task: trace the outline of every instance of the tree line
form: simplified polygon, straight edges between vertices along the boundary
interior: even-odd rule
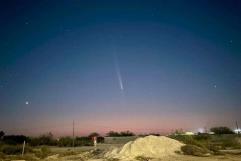
[[[92,146],[93,144],[93,137],[96,137],[98,143],[104,143],[104,139],[101,135],[96,132],[91,133],[87,136],[75,137],[73,138],[68,136],[64,137],[61,137],[57,139],[55,138],[54,137],[52,133],[48,133],[37,137],[30,137],[22,135],[7,135],[2,131],[0,131],[0,143],[2,143],[11,145],[15,145],[22,144],[24,141],[31,146],[39,146],[43,145],[56,146],[61,146],[59,147],[66,146],[73,146],[73,142],[74,142],[74,146]],[[121,137],[134,136],[136,135],[132,132],[127,130],[128,131],[117,132],[113,131],[109,131],[106,135],[106,137]],[[216,134],[234,134],[234,133],[230,128],[221,126],[222,127],[214,127],[210,129],[210,131],[215,133]],[[160,134],[154,134],[158,136]]]
[[[104,143],[104,137],[103,137],[99,134],[96,132],[91,133],[87,136],[75,137],[74,138],[69,136],[57,138],[56,140],[51,132],[46,134],[41,135],[37,137],[30,137],[22,135],[4,135],[6,134],[2,131],[0,131],[0,141],[5,144],[12,145],[16,145],[21,144],[25,141],[28,145],[33,146],[39,146],[43,145],[56,146],[64,147],[64,146],[68,147],[73,146],[92,146],[93,144],[93,137],[96,137],[98,143]],[[107,138],[108,137],[134,136],[135,135],[133,132],[127,131],[117,132],[111,131],[106,134]]]
[[[104,137],[100,136],[98,133],[91,133],[91,134],[87,136],[77,137],[71,137],[67,136],[67,137],[54,138],[53,134],[51,133],[44,134],[37,137],[30,137],[22,135],[5,135],[1,130],[0,135],[0,142],[4,144],[12,145],[16,145],[21,144],[25,141],[28,145],[33,146],[49,145],[50,146],[61,146],[59,147],[66,146],[92,146],[93,144],[93,137],[96,136],[97,138],[97,142],[100,143],[104,143]],[[74,145],[73,143],[74,140]]]

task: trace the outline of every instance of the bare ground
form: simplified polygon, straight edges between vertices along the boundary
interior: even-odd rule
[[[148,161],[241,161],[241,156],[239,155],[229,155],[215,156],[203,157],[199,157],[184,155],[177,155],[175,156],[162,158],[160,159],[151,159]],[[41,160],[44,161],[72,161],[83,160],[83,157],[80,155],[72,155],[74,156],[62,157],[54,156],[47,159]],[[99,158],[97,159],[88,159],[85,161],[109,161],[103,158]],[[126,159],[125,161],[127,161]]]

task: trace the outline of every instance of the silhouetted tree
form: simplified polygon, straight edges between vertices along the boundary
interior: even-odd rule
[[[90,136],[87,136],[91,138],[94,137],[99,137],[101,135],[96,132],[94,132],[88,135]]]
[[[210,129],[210,131],[215,133],[216,134],[234,134],[234,133],[230,128],[226,127],[214,127]]]
[[[0,140],[3,139],[3,138],[5,134],[3,131],[0,131]]]
[[[135,136],[135,134],[134,133],[127,130],[128,131],[123,131],[119,133],[117,132],[111,131],[106,134],[106,136],[111,137],[115,137],[128,136]]]
[[[25,141],[28,141],[29,139],[29,138],[23,135],[6,135],[3,137],[3,141],[4,143],[14,145],[21,144]]]
[[[117,132],[111,131],[110,131],[106,134],[106,136],[111,137],[117,137],[121,135]]]
[[[120,136],[135,136],[135,134],[134,133],[127,130],[128,131],[124,131],[120,132]]]

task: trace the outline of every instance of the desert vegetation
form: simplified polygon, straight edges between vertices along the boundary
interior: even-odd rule
[[[183,153],[188,155],[203,156],[209,154],[218,155],[222,154],[224,150],[233,149],[241,149],[241,144],[240,142],[241,136],[236,134],[230,133],[231,130],[225,130],[229,128],[218,127],[214,127],[216,128],[211,128],[211,130],[214,129],[218,132],[212,135],[206,133],[202,134],[200,133],[197,135],[170,135],[169,137],[173,138],[186,144],[182,149]],[[222,133],[219,132],[221,131]]]
[[[119,145],[118,147],[124,144],[137,138],[142,138],[146,136],[144,135],[136,136],[135,134],[129,131],[122,132],[118,132],[110,131],[104,138],[96,132],[90,133],[89,135],[80,137],[78,136],[74,138],[68,136],[57,138],[51,133],[44,134],[37,137],[30,137],[22,135],[7,135],[3,132],[0,132],[1,136],[0,143],[0,159],[5,160],[15,160],[13,159],[32,160],[45,159],[53,155],[57,155],[58,157],[77,156],[81,153],[86,157],[89,158],[103,157],[110,147]],[[181,151],[175,152],[180,155],[184,154],[185,155],[202,157],[215,156],[225,156],[227,149],[230,153],[230,150],[241,149],[241,136],[230,132],[231,130],[225,127],[216,127],[209,129],[215,133],[213,134],[203,133],[199,133],[195,135],[185,135],[181,132],[170,135],[169,138],[176,140],[182,143]],[[137,160],[151,160],[151,158],[144,156],[141,155],[134,158]],[[94,149],[92,137],[97,137],[98,145],[97,149]],[[24,140],[26,143],[24,151],[24,155],[22,157],[23,144]],[[151,136],[158,136],[158,138],[160,134],[156,134]],[[234,155],[241,155],[241,153],[239,152]],[[104,160],[112,160],[109,157]],[[87,160],[83,158],[85,157],[81,157],[82,160]],[[72,149],[74,145],[75,149]],[[114,160],[117,158],[111,158]]]

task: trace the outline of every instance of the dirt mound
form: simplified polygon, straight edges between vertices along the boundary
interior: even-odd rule
[[[170,138],[163,136],[146,136],[148,137],[139,138],[134,141],[131,141],[126,144],[121,148],[117,149],[117,148],[107,153],[106,156],[108,158],[130,159],[132,159],[141,156],[151,158],[162,158],[168,156],[175,155],[177,151],[181,151],[181,146],[185,145],[180,142]]]

